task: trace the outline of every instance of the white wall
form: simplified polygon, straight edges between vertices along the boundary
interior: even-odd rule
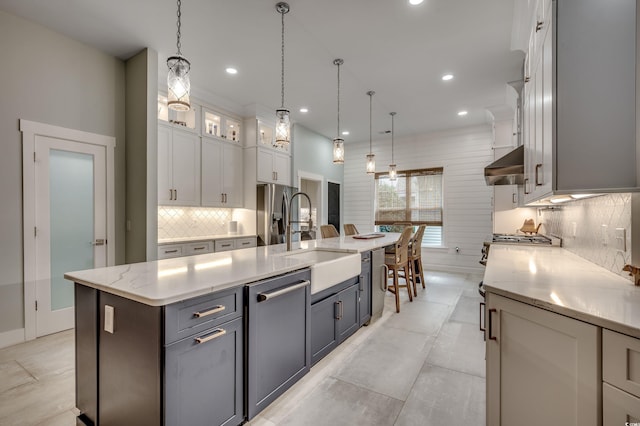
[[[124,119],[125,69],[122,61],[33,23],[0,11],[0,49],[5,57],[0,74],[3,82],[0,100],[0,140],[2,144],[0,159],[0,191],[2,198],[0,205],[0,335],[0,347],[21,341],[24,335],[21,330],[24,326],[23,300],[22,187],[22,158],[21,135],[18,129],[18,119],[24,119],[116,137],[116,184],[116,263],[124,262],[124,141]]]
[[[394,158],[399,170],[439,167],[444,167],[443,183],[444,187],[444,248],[423,248],[423,259],[425,266],[437,269],[468,271],[477,271],[483,269],[478,263],[483,242],[492,232],[492,187],[486,185],[484,178],[484,167],[493,161],[491,126],[487,125],[463,128],[431,134],[414,136],[395,140]],[[346,154],[344,170],[344,223],[354,223],[361,233],[374,231],[374,177],[365,173],[365,157],[369,150],[368,141],[345,144]],[[376,156],[376,167],[379,172],[387,170],[391,159],[391,148],[390,137],[373,141],[373,151]],[[456,246],[461,250],[456,253]]]

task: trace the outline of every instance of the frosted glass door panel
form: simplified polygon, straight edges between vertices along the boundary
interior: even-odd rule
[[[94,155],[51,149],[50,154],[50,224],[51,234],[50,239],[51,271],[51,311],[57,310],[74,306],[73,283],[63,278],[65,272],[77,270],[90,269],[94,267],[94,251],[91,246],[94,239]]]

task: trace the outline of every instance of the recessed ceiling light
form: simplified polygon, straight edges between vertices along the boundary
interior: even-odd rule
[[[462,110],[463,111],[459,111],[457,114],[460,116],[466,116],[468,113],[468,111]]]
[[[226,67],[226,72],[229,74],[236,74],[238,73],[237,69],[236,69],[232,67],[228,67],[227,69]]]
[[[451,74],[446,74],[442,76],[442,80],[444,81],[448,81],[453,79],[453,75]]]
[[[308,108],[304,107],[303,107],[298,110],[302,113],[307,113],[309,111]]]
[[[350,134],[349,131],[344,131],[343,130],[342,135],[349,135]]]
[[[409,0],[409,3],[412,5],[418,5],[422,3],[424,1],[422,0]]]

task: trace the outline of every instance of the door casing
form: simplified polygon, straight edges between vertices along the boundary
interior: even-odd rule
[[[36,338],[36,312],[35,308],[36,298],[36,268],[37,268],[35,231],[36,227],[36,168],[35,157],[37,136],[43,136],[106,147],[106,174],[107,256],[107,266],[115,265],[115,215],[114,211],[115,193],[114,166],[114,154],[116,142],[114,137],[107,136],[20,119],[19,124],[22,135],[23,157],[23,246],[24,262],[23,266],[24,278],[24,308],[25,340],[31,340]]]

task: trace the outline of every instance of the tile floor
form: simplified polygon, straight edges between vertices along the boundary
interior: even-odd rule
[[[456,424],[485,425],[485,385],[484,344],[482,334],[478,329],[478,301],[477,284],[482,278],[482,274],[465,274],[429,271],[426,275],[427,290],[419,289],[417,297],[410,304],[404,292],[400,314],[395,314],[393,295],[386,298],[383,317],[371,325],[364,327],[311,369],[310,373],[250,422],[251,426],[296,425],[368,425],[404,425],[436,426]],[[66,331],[0,350],[0,425],[75,426],[73,332]]]

